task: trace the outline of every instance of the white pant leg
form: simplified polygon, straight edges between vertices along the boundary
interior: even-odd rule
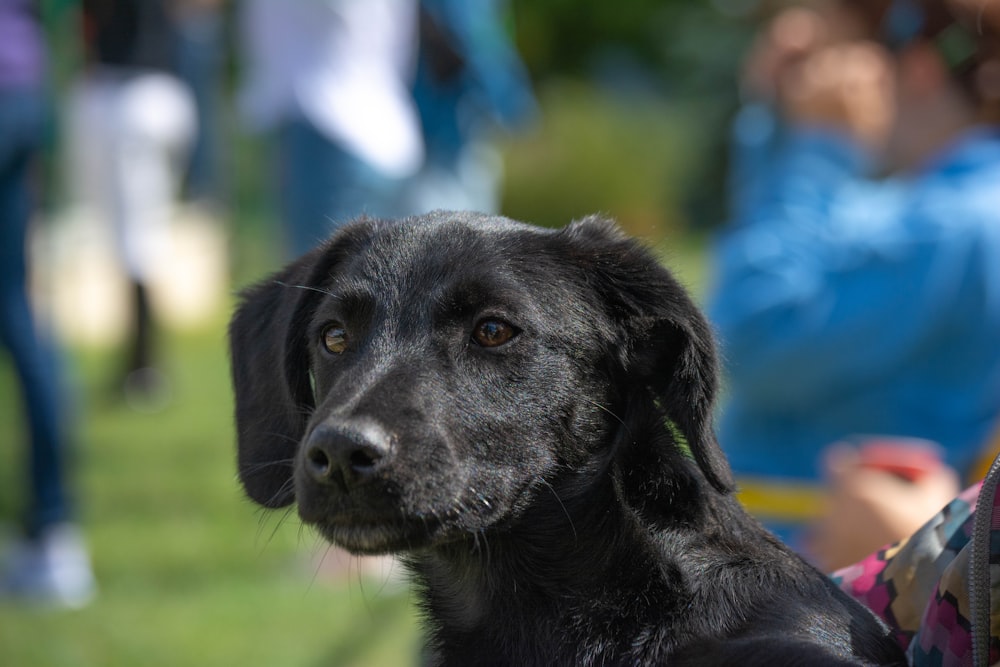
[[[76,85],[71,97],[70,128],[74,157],[71,163],[78,196],[110,221],[123,266],[129,277],[144,283],[168,247],[171,218],[178,195],[181,164],[195,137],[196,119],[193,97],[184,83],[169,74],[153,72],[103,74],[99,72]]]
[[[193,141],[196,128],[196,118],[193,97],[182,81],[166,74],[152,73],[130,77],[117,89],[114,101],[114,129],[109,126],[113,184],[111,217],[117,231],[125,269],[131,278],[144,282],[168,248],[171,221],[177,201],[180,179],[180,168]]]

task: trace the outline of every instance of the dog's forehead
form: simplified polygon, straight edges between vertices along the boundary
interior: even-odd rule
[[[375,227],[368,243],[353,257],[346,277],[352,281],[381,291],[388,290],[410,293],[423,293],[489,276],[496,278],[500,273],[511,277],[518,272],[518,268],[537,256],[538,242],[549,231],[497,217],[479,216],[471,220],[456,213],[454,217],[439,216],[407,219],[394,223]]]

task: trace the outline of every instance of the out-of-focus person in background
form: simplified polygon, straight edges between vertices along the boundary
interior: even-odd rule
[[[175,7],[177,46],[177,73],[188,86],[194,98],[197,119],[195,136],[184,171],[184,199],[214,215],[224,204],[226,183],[223,178],[223,153],[228,148],[220,132],[223,98],[223,71],[226,58],[224,0],[177,0]]]
[[[121,381],[117,384],[130,406],[154,409],[168,399],[170,387],[158,363],[155,306],[149,290],[153,272],[169,249],[171,224],[179,198],[181,172],[196,131],[196,113],[192,93],[176,74],[177,57],[176,8],[167,0],[83,0],[82,23],[85,66],[69,95],[69,133],[76,159],[71,169],[76,196],[89,203],[112,227],[119,256],[131,286],[132,318],[131,338]]]
[[[498,213],[503,161],[494,145],[498,132],[518,129],[535,117],[537,111],[527,72],[507,30],[508,4],[502,0],[421,0],[419,4],[419,56],[412,93],[419,112],[426,153],[425,163],[413,181],[408,206],[413,214],[438,209],[471,210]]]
[[[251,126],[272,133],[275,145],[275,182],[290,255],[300,255],[328,236],[336,226],[361,214],[391,218],[408,212],[403,200],[409,180],[423,164],[424,152],[419,120],[410,89],[416,54],[417,0],[312,0],[308,2],[285,2],[281,0],[246,0],[240,4],[241,52],[245,70],[239,105]]]
[[[73,497],[69,487],[71,422],[55,343],[34,314],[28,291],[27,240],[29,223],[36,210],[37,163],[49,118],[46,53],[36,5],[32,0],[0,0],[0,341],[9,352],[22,389],[29,447],[25,447],[25,504],[22,536],[0,558],[0,595],[70,607],[82,606],[94,595],[95,587],[88,554],[75,522]]]
[[[717,246],[715,285],[709,308],[723,344],[729,393],[720,421],[720,438],[740,482],[745,503],[781,537],[831,570],[915,529],[959,489],[958,476],[970,476],[1000,414],[1000,90],[997,30],[990,24],[944,0],[842,1],[825,2],[813,13],[782,14],[767,30],[757,48],[771,59],[750,117],[737,120],[733,219]],[[868,465],[863,446],[855,457],[832,457],[830,504],[823,503],[824,452],[830,444],[857,437],[917,438],[936,443],[943,459],[903,483],[893,466]],[[841,502],[857,487],[837,482],[864,468],[869,496],[892,498],[893,527],[850,514],[848,531],[830,532]],[[789,32],[789,18],[803,28]]]

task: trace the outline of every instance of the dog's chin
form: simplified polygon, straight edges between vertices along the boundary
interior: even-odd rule
[[[439,537],[440,527],[436,522],[416,522],[377,520],[373,519],[367,520],[356,517],[349,518],[334,518],[312,523],[313,527],[328,541],[341,547],[355,555],[375,555],[399,553],[433,546]]]

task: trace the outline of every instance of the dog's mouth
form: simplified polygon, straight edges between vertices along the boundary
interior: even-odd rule
[[[458,474],[445,479],[437,477],[400,480],[386,476],[352,488],[344,489],[332,484],[319,485],[303,475],[296,480],[295,497],[300,518],[328,541],[353,553],[371,555],[406,552],[432,548],[467,539],[493,527],[509,513],[510,506],[502,501],[505,494],[475,491],[485,485],[472,483]]]
[[[397,516],[382,516],[357,512],[345,512],[314,520],[304,517],[305,521],[315,527],[325,539],[355,554],[373,555],[408,551],[427,546],[435,542],[443,526],[442,520],[432,517],[408,518]]]

